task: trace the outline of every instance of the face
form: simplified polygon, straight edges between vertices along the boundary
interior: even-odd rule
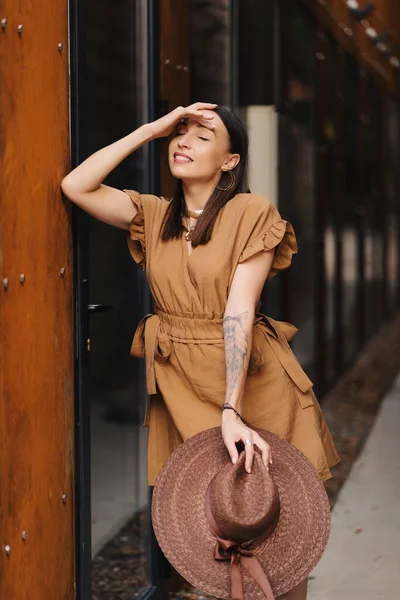
[[[218,181],[221,175],[221,170],[233,169],[240,160],[239,154],[234,154],[229,151],[229,136],[223,120],[214,112],[214,118],[211,122],[215,125],[215,129],[209,129],[193,119],[187,119],[177,125],[176,132],[169,145],[169,166],[173,176],[186,182],[209,182],[213,180]]]

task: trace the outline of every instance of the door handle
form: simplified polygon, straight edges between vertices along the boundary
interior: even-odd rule
[[[87,307],[88,312],[93,313],[105,312],[113,309],[114,308],[112,305],[100,304],[88,304]]]

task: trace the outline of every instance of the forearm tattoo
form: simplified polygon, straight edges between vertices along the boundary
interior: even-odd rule
[[[248,312],[246,311],[235,317],[227,316],[224,318],[223,323],[225,346],[225,357],[227,369],[227,398],[229,399],[236,389],[245,364],[248,351],[248,334],[246,331],[246,325],[248,317]]]

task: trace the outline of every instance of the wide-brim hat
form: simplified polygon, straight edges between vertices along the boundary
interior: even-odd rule
[[[231,566],[229,560],[216,560],[216,532],[211,527],[206,511],[206,505],[213,482],[228,475],[230,491],[226,502],[221,498],[220,510],[224,511],[225,504],[231,504],[229,497],[234,495],[235,477],[229,477],[230,469],[244,469],[244,460],[239,459],[237,465],[233,465],[223,440],[220,426],[199,433],[180,445],[166,461],[155,483],[152,502],[152,522],[159,545],[170,563],[187,581],[200,590],[218,598],[231,598]],[[279,513],[271,533],[253,551],[267,578],[274,595],[279,596],[287,592],[304,580],[320,560],[328,541],[331,521],[329,501],[322,481],[310,461],[290,443],[274,434],[257,428],[253,428],[271,447],[272,464],[267,475],[254,467],[247,480],[241,479],[259,491],[258,478],[271,481],[279,496]],[[268,597],[247,570],[239,565],[245,598],[255,600]],[[260,456],[254,463],[253,467],[262,463]]]

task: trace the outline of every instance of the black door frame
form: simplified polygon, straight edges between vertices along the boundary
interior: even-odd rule
[[[91,473],[90,450],[90,406],[87,400],[87,374],[89,325],[88,298],[88,218],[84,212],[73,206],[73,231],[75,346],[74,350],[75,368],[74,386],[75,408],[75,496],[76,600],[89,600],[91,596],[91,491],[90,485]],[[71,169],[81,163],[87,156],[84,124],[88,109],[85,92],[86,81],[85,72],[85,40],[84,21],[85,3],[80,0],[69,0],[70,60],[70,95]],[[149,121],[154,120],[159,113],[159,0],[147,0],[147,42],[148,104],[147,108]],[[149,586],[141,596],[141,600],[155,599],[160,597],[159,582],[161,569],[159,553],[152,529],[149,509],[148,518],[149,542],[147,552],[147,574]],[[157,143],[153,142],[149,144],[146,180],[148,193],[159,193],[159,152]],[[149,507],[152,493],[149,488]]]

